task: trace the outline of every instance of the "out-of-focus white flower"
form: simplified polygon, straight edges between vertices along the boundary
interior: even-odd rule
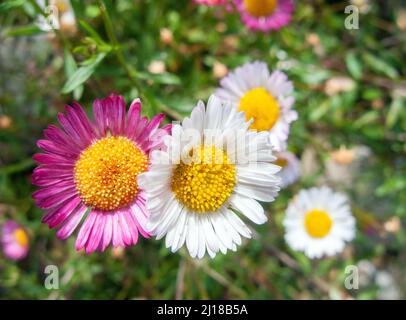
[[[5,115],[0,115],[0,129],[6,129],[10,127],[12,123],[12,119],[9,117]]]
[[[379,271],[376,275],[375,281],[379,288],[378,297],[378,299],[383,300],[397,300],[400,298],[400,294],[399,289],[397,286],[396,281],[392,275],[387,271]]]
[[[325,255],[330,256],[343,251],[346,242],[351,241],[355,235],[355,221],[345,195],[334,191],[327,187],[302,190],[292,199],[286,211],[286,215],[283,223],[286,229],[285,236],[285,240],[293,250],[301,251],[310,258],[320,258]]]
[[[166,67],[164,62],[160,60],[155,60],[151,62],[148,67],[148,71],[153,74],[161,74],[165,72],[166,71]]]
[[[351,91],[355,88],[355,83],[351,78],[342,76],[337,76],[331,78],[326,81],[325,88],[325,93],[330,96],[332,96],[342,92],[346,92]]]
[[[359,271],[358,276],[359,274],[359,284],[362,288],[363,287],[367,286],[372,281],[376,271],[376,268],[373,263],[372,263],[368,260],[360,260],[357,265]]]
[[[369,12],[371,9],[371,5],[370,0],[350,0],[350,3],[358,8],[360,13],[365,14],[369,13]]]
[[[164,28],[160,29],[160,40],[162,43],[167,45],[172,43],[173,41],[173,34],[171,30],[167,28]]]
[[[277,159],[274,163],[282,168],[280,172],[278,172],[278,176],[282,178],[281,187],[284,188],[296,182],[299,178],[301,174],[300,163],[299,159],[292,153],[287,151],[285,152],[281,152],[277,154]]]
[[[401,228],[401,222],[399,217],[395,216],[386,221],[384,227],[387,232],[393,233],[397,233]]]
[[[360,145],[362,146],[355,146],[351,148],[347,148],[343,146],[338,149],[331,152],[330,154],[330,158],[326,160],[325,165],[325,175],[326,179],[330,182],[336,183],[340,183],[344,185],[350,185],[353,181],[360,166],[361,160],[367,157],[371,154],[371,150],[368,147]]]
[[[295,100],[293,96],[293,84],[284,72],[277,70],[270,72],[266,63],[260,61],[256,61],[251,63],[246,63],[232,71],[220,81],[220,87],[216,90],[215,95],[224,100],[232,102],[236,109],[245,112],[247,121],[254,119],[250,129],[269,132],[270,140],[276,151],[282,151],[286,150],[291,123],[297,119],[298,115],[293,106]]]
[[[398,25],[399,29],[403,31],[406,30],[406,11],[405,9],[401,9],[398,14],[396,21],[397,27]]]
[[[218,61],[215,61],[213,65],[213,73],[214,77],[218,79],[222,78],[226,76],[228,72],[228,70],[227,66],[222,63]]]

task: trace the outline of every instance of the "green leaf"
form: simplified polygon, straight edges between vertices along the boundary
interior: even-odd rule
[[[5,1],[5,2],[0,4],[0,11],[4,11],[19,7],[20,6],[21,6],[27,1],[25,0],[13,0],[11,1]]]
[[[362,76],[362,67],[361,63],[354,53],[353,52],[349,52],[346,56],[346,62],[347,68],[351,75],[356,79],[360,79]]]
[[[395,192],[400,192],[406,188],[406,179],[401,176],[395,176],[390,179],[386,181],[380,186],[376,189],[376,195],[380,197],[382,197]]]
[[[77,65],[71,53],[66,49],[65,49],[64,53],[65,69],[65,73],[67,78],[69,78],[78,70]],[[83,93],[84,88],[83,84],[74,89],[73,94],[75,100],[79,100],[81,97]]]
[[[95,71],[100,62],[105,58],[106,54],[107,53],[103,52],[98,54],[95,58],[90,59],[84,62],[82,66],[75,71],[68,79],[61,91],[62,94],[66,94],[72,91],[79,86],[85,82]]]
[[[37,25],[29,25],[21,27],[16,27],[7,31],[5,35],[11,37],[16,36],[28,36],[37,34],[44,33]]]
[[[330,72],[326,70],[309,68],[310,69],[306,72],[300,75],[300,76],[305,83],[310,84],[318,84],[323,82],[324,81],[329,78],[330,74]]]
[[[87,22],[83,20],[79,20],[79,23],[84,30],[92,37],[95,42],[101,45],[106,45],[106,43],[104,41],[94,28],[90,26]]]
[[[378,112],[377,112],[374,110],[370,111],[365,113],[353,123],[353,127],[356,128],[360,128],[367,125],[372,123],[378,120],[379,116]]]
[[[179,85],[182,83],[181,82],[180,78],[176,75],[170,73],[154,74],[147,73],[143,72],[138,72],[137,75],[139,79],[144,80],[151,80],[155,82],[160,84],[175,85]]]
[[[366,100],[374,100],[378,99],[382,97],[382,91],[376,88],[366,88],[362,93],[362,98]]]
[[[65,63],[64,68],[65,74],[68,78],[69,77],[77,70],[77,66],[75,61],[72,55],[69,51],[70,50],[65,49],[64,54],[64,61]]]
[[[386,125],[388,128],[392,128],[395,124],[399,118],[401,114],[401,112],[405,105],[405,101],[404,97],[399,96],[394,98],[390,106],[386,119]]]
[[[317,107],[316,109],[312,110],[309,116],[309,120],[312,122],[316,122],[331,110],[331,105],[329,100],[326,100]]]
[[[364,60],[370,67],[370,68],[376,72],[383,74],[393,79],[397,77],[398,75],[398,71],[393,67],[385,61],[382,59],[369,53],[365,53],[363,56]]]

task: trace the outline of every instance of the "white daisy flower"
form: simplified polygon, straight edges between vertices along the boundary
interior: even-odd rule
[[[264,224],[267,218],[262,207],[257,201],[269,202],[273,201],[279,190],[280,179],[276,174],[281,168],[271,163],[277,158],[272,155],[272,149],[267,132],[258,133],[249,129],[251,122],[246,122],[244,113],[238,112],[231,104],[227,104],[214,96],[210,96],[206,110],[203,102],[199,102],[192,112],[190,118],[185,118],[181,124],[174,124],[172,128],[172,136],[166,136],[167,151],[152,152],[150,170],[138,176],[138,183],[145,192],[147,199],[147,207],[151,215],[147,229],[158,239],[165,237],[165,246],[175,252],[185,244],[192,258],[202,258],[206,252],[213,258],[219,250],[224,254],[229,250],[235,251],[242,241],[241,237],[251,238],[251,231],[237,213],[241,214],[256,224]]]
[[[285,218],[283,223],[286,229],[285,235],[285,239],[292,249],[299,251],[303,251],[309,258],[320,258],[324,255],[331,256],[340,252],[344,249],[345,241],[351,241],[355,235],[355,220],[351,212],[346,196],[340,193],[333,192],[329,187],[322,187],[320,188],[313,188],[301,191],[292,200],[287,209]]]
[[[282,168],[278,174],[281,178],[281,187],[284,188],[296,182],[300,178],[301,174],[300,162],[298,158],[291,152],[286,151],[277,153],[277,159],[274,163]]]
[[[271,142],[277,151],[282,151],[286,149],[287,141],[290,127],[290,123],[297,119],[297,112],[291,109],[295,99],[291,95],[293,88],[292,82],[288,81],[286,74],[281,71],[277,70],[270,74],[266,63],[258,61],[251,63],[247,63],[242,66],[237,68],[220,81],[221,87],[214,93],[219,97],[227,101],[232,101],[239,111],[245,111],[247,120],[254,119],[251,128],[260,131],[269,131]]]

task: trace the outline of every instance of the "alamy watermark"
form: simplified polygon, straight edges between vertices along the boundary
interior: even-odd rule
[[[37,24],[40,29],[44,31],[50,31],[61,28],[60,27],[59,16],[59,11],[57,6],[55,5],[49,5],[43,8],[43,10],[45,14],[45,16],[40,16],[38,19]]]
[[[346,5],[344,12],[347,16],[344,22],[345,27],[347,30],[351,30],[355,29],[358,30],[359,28],[359,8],[355,5],[348,5],[347,7]]]
[[[344,273],[345,271],[346,276],[344,280],[344,287],[348,290],[358,290],[359,288],[359,268],[355,265],[348,265],[345,269]]]
[[[44,287],[48,290],[57,290],[60,288],[59,283],[59,268],[55,265],[47,265],[44,270],[44,274],[48,275],[45,278],[44,283]]]

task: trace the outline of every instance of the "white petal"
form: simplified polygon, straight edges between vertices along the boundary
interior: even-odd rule
[[[233,194],[229,200],[233,208],[234,208],[240,212],[252,221],[257,224],[263,224],[268,220],[261,205],[256,201],[247,197],[242,196],[237,194]]]
[[[196,217],[194,213],[189,216],[187,228],[186,245],[191,257],[195,258],[198,251],[198,237],[199,237],[198,233],[198,229],[196,221]]]
[[[228,221],[239,234],[247,238],[251,238],[251,232],[244,222],[233,212],[230,210],[229,209],[226,216],[228,220]]]
[[[279,187],[266,187],[244,184],[246,183],[238,183],[234,189],[234,192],[240,195],[266,202],[270,202],[274,200],[276,195],[279,190]]]

